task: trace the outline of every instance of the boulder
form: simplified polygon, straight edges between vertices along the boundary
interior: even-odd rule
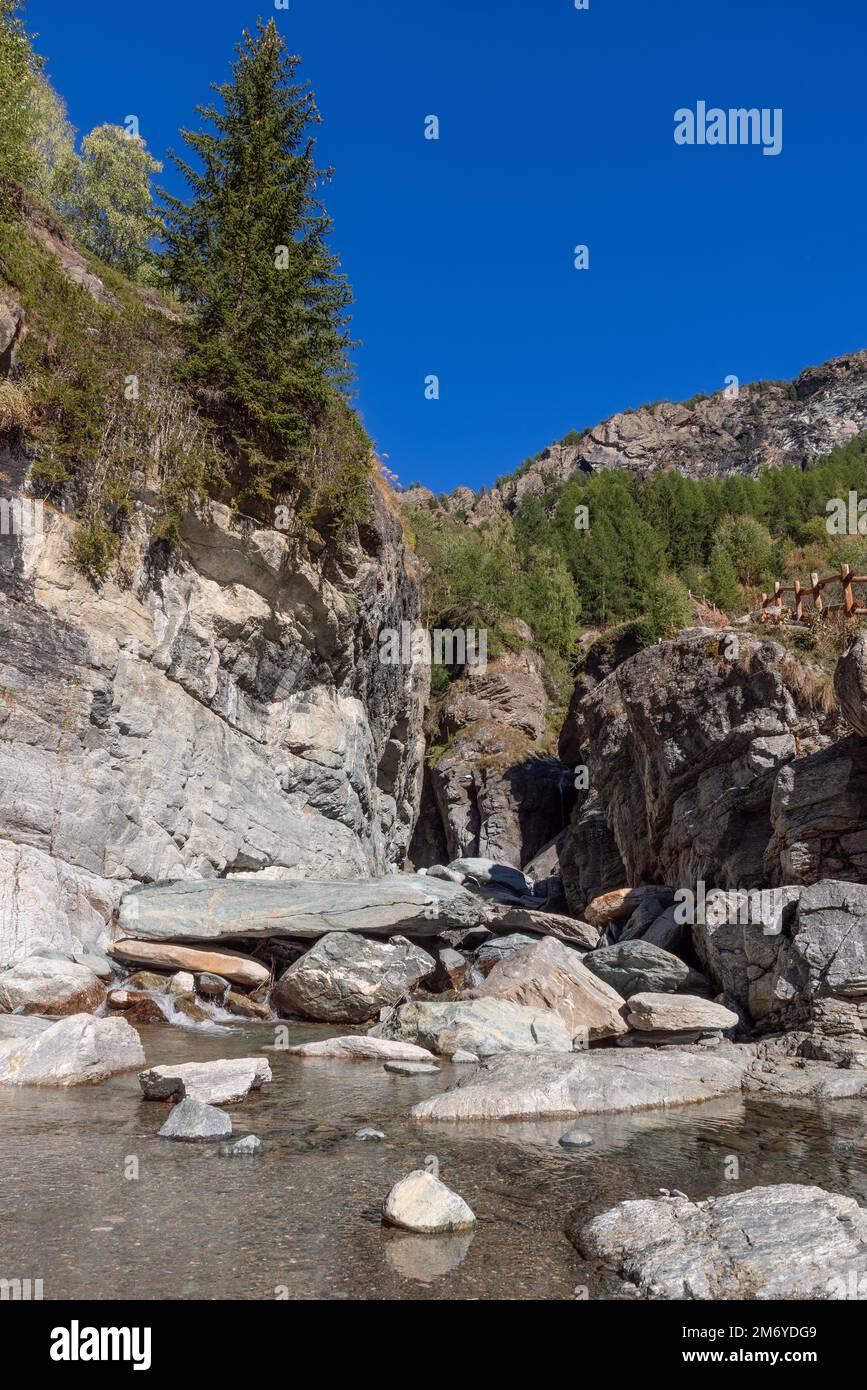
[[[770,804],[771,836],[764,853],[764,867],[769,884],[812,884],[824,878],[867,882],[867,831],[864,824],[867,811],[867,741],[852,736],[805,754],[785,764],[777,773]]]
[[[550,1009],[561,1018],[572,1038],[580,1036],[588,1040],[616,1037],[628,1031],[624,1015],[624,1000],[612,987],[587,969],[578,953],[553,938],[546,938],[512,954],[495,965],[481,986],[465,997],[506,1000],[538,1009]]]
[[[206,1023],[211,1020],[211,1016],[199,1001],[194,992],[170,994],[169,1012],[168,1016],[171,1023],[178,1023],[184,1019],[187,1023],[196,1024]]]
[[[451,871],[473,880],[479,884],[497,884],[507,887],[519,896],[533,894],[533,884],[524,873],[508,864],[500,864],[489,858],[478,857],[456,859],[448,867]]]
[[[834,675],[834,689],[838,705],[843,716],[854,732],[862,738],[867,737],[867,634],[861,633],[848,646],[838,661]]]
[[[167,1017],[158,1000],[146,991],[119,988],[109,991],[106,1002],[109,1010],[123,1013],[127,1020],[138,1024],[165,1023]]]
[[[499,931],[520,932],[531,932],[546,936],[551,936],[583,949],[591,949],[599,944],[601,934],[598,928],[576,918],[525,906],[491,905],[489,911],[491,925]]]
[[[268,1021],[272,1016],[271,1008],[248,995],[241,994],[235,991],[229,990],[222,1001],[217,1000],[227,1012],[238,1017],[262,1021]]]
[[[158,1137],[185,1142],[200,1142],[226,1139],[232,1135],[232,1122],[228,1115],[214,1106],[187,1095],[173,1107],[169,1116],[158,1133]]]
[[[195,994],[195,979],[192,973],[188,971],[179,971],[171,977],[169,982],[168,991],[170,995],[184,995]]]
[[[323,937],[285,972],[270,994],[272,1007],[282,1015],[335,1023],[363,1023],[378,1017],[381,1009],[393,1006],[409,994],[420,981],[435,971],[437,962],[431,955],[405,938],[395,937],[386,942],[375,942],[350,933],[338,932]]]
[[[587,953],[583,958],[584,965],[625,999],[642,992],[673,993],[700,979],[685,963],[676,956],[644,940],[631,940]]]
[[[294,938],[315,940],[335,932],[356,932],[378,936],[435,936],[444,929],[484,925],[487,919],[484,901],[457,884],[420,875],[394,875],[381,879],[318,882],[311,880],[262,881],[250,879],[189,880],[134,889],[123,896],[119,911],[119,932],[126,948],[131,940],[163,943],[189,940],[198,942],[234,938]],[[213,964],[197,966],[233,978],[216,960]],[[149,963],[158,963],[152,954]]]
[[[145,1100],[166,1100],[185,1096],[210,1105],[227,1104],[243,1100],[252,1089],[258,1089],[273,1078],[267,1059],[256,1057],[200,1062],[176,1063],[160,1065],[141,1072],[138,1077]]]
[[[221,1001],[225,998],[230,987],[230,982],[224,977],[204,970],[196,979],[196,990],[199,995],[205,998]]]
[[[639,907],[646,902],[658,902],[664,905],[666,894],[670,902],[673,890],[653,885],[636,887],[621,887],[607,892],[597,897],[587,904],[584,915],[589,924],[597,928],[603,929],[614,923],[627,921]]]
[[[22,960],[0,975],[0,1011],[10,1012],[19,1008],[26,1013],[61,1016],[95,1012],[104,1002],[106,997],[105,986],[90,969],[69,960],[37,955]]]
[[[628,1020],[631,1027],[641,1031],[674,1032],[693,1030],[710,1031],[732,1029],[740,1023],[738,1014],[713,1001],[695,996],[648,992],[632,995],[628,1005]]]
[[[434,1234],[469,1229],[475,1224],[475,1216],[465,1201],[429,1172],[417,1169],[402,1179],[391,1189],[383,1204],[383,1220],[389,1224],[405,1230],[423,1234]]]
[[[139,964],[160,966],[166,969],[185,970],[194,974],[213,973],[236,985],[255,987],[269,984],[270,972],[264,964],[238,952],[224,948],[217,950],[171,943],[121,938],[111,944],[110,951],[114,958]],[[169,985],[164,981],[165,989]]]
[[[692,929],[696,948],[713,982],[733,998],[762,1029],[804,1030],[821,1035],[864,1040],[867,1035],[867,885],[824,879],[816,884],[768,890],[760,896],[769,899],[768,923],[763,923],[761,910],[749,913],[756,921],[744,921],[746,913],[738,910],[737,894],[717,899],[705,915],[707,920]]]
[[[492,938],[477,949],[474,960],[475,967],[486,977],[496,964],[526,947],[535,945],[540,938],[522,933],[515,933],[504,936]]]
[[[138,1033],[122,1018],[94,1018],[89,1014],[79,1014],[63,1019],[27,1038],[0,1043],[0,1084],[67,1087],[98,1083],[111,1076],[135,1069],[143,1065],[145,1058]]]
[[[167,993],[169,977],[152,972],[144,971],[137,971],[127,977],[125,987],[130,990],[154,993]]]
[[[568,1118],[595,1113],[611,1113],[695,1103],[740,1091],[747,1058],[673,1049],[662,1051],[604,1049],[566,1055],[539,1050],[531,1056],[508,1055],[490,1058],[443,1093],[419,1103],[410,1111],[415,1120],[462,1121],[549,1118]]]
[[[412,1002],[401,1007],[395,1018],[376,1027],[402,1039],[413,1041],[439,1055],[449,1056],[458,1051],[471,1052],[480,1057],[487,1057],[499,1052],[527,1052],[540,1047],[570,1053],[573,1045],[572,1035],[557,1013],[549,1010],[524,1006],[509,1000],[485,998],[450,1002]]]
[[[299,1044],[288,1049],[290,1053],[307,1058],[384,1061],[397,1060],[434,1062],[434,1058],[429,1050],[409,1042],[361,1035],[351,1035],[344,1037],[330,1038],[322,1041]]]
[[[582,1255],[608,1264],[647,1298],[683,1300],[778,1300],[851,1298],[853,1281],[859,1298],[867,1298],[867,1212],[852,1198],[796,1183],[754,1188],[694,1203],[685,1197],[627,1201],[583,1224],[572,1237]]]

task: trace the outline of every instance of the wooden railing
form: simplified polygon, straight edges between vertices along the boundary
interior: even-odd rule
[[[867,575],[858,574],[849,564],[841,564],[839,573],[822,578],[814,571],[810,577],[810,585],[803,587],[798,579],[788,586],[776,580],[772,594],[763,594],[761,602],[762,621],[781,615],[783,611],[790,612],[797,623],[805,620],[805,602],[812,601],[806,611],[823,617],[838,612],[857,617],[867,616],[867,607],[859,604],[853,591],[853,585],[867,583]],[[840,585],[842,601],[828,604],[822,596],[828,585]],[[788,609],[783,596],[791,594],[795,597],[792,607]],[[767,613],[768,609],[779,609],[780,613]]]

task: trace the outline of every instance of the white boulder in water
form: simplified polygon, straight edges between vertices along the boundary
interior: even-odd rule
[[[389,1224],[405,1230],[423,1234],[434,1234],[470,1229],[475,1223],[475,1215],[465,1201],[429,1172],[417,1169],[399,1181],[390,1191],[383,1206],[383,1218]]]

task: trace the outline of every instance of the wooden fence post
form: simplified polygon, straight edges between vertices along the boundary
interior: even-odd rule
[[[801,593],[801,585],[799,580],[795,578],[794,583],[795,606],[794,609],[796,621],[800,622],[803,618],[803,605]]]
[[[849,615],[853,607],[852,584],[851,576],[854,572],[847,563],[841,563],[840,570],[840,581],[843,594],[843,604],[845,613]]]
[[[811,572],[811,582],[812,586],[814,610],[821,614],[823,607],[823,601],[821,595],[821,589],[818,572]]]

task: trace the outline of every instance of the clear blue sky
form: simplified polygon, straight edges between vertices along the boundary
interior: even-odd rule
[[[864,86],[867,27],[864,0],[658,0],[592,0],[586,12],[565,0],[294,0],[275,17],[316,92],[323,118],[318,152],[337,172],[327,198],[335,223],[334,245],[355,289],[359,409],[374,439],[404,483],[418,479],[436,490],[488,484],[552,440],[627,406],[721,389],[725,376],[781,378],[835,355],[867,346],[867,209]],[[149,147],[160,159],[226,70],[242,28],[274,13],[272,0],[74,0],[29,0],[29,19],[78,130],[136,113]],[[677,147],[673,111],[701,100],[711,105],[783,108],[783,153],[768,158],[756,147]],[[423,139],[423,121],[431,113],[442,120],[439,143]],[[433,372],[441,379],[441,400],[425,401],[424,378]],[[573,269],[573,247],[590,247],[590,270]]]

